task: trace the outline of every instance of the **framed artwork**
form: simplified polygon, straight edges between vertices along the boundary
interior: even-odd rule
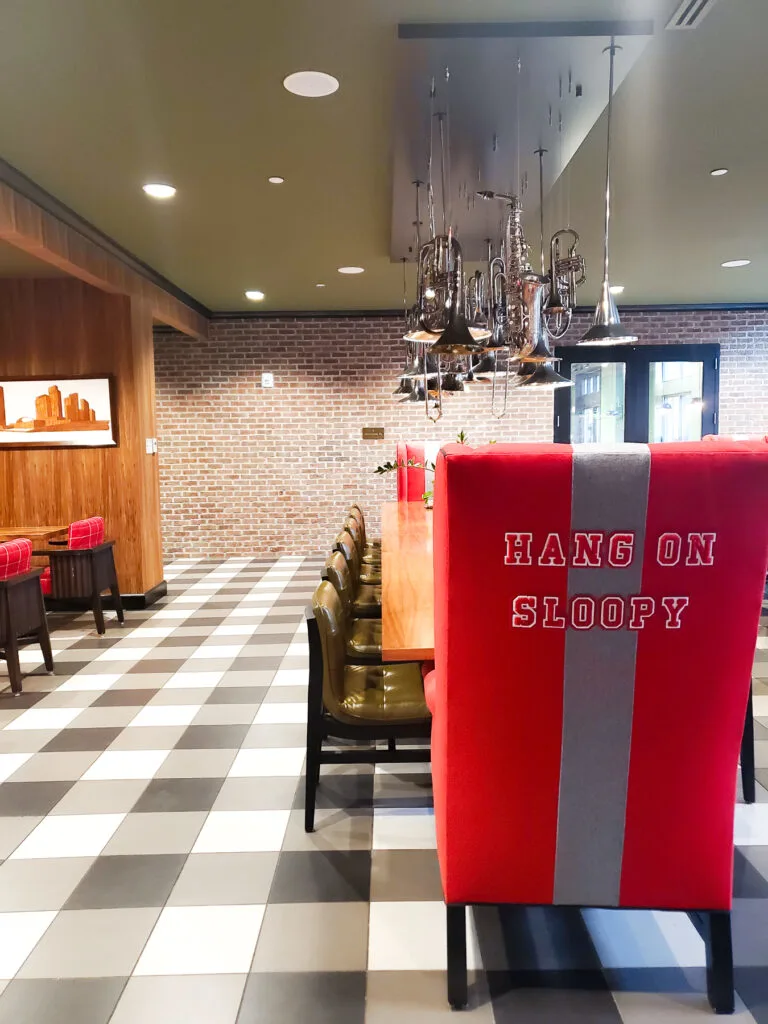
[[[0,447],[97,447],[117,445],[117,433],[114,421],[114,380],[109,377],[74,377],[57,379],[31,378],[12,380],[0,380]]]

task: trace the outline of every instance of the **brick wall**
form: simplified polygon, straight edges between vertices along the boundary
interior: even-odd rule
[[[397,439],[452,439],[463,428],[472,442],[552,439],[552,394],[510,393],[508,416],[498,421],[490,414],[489,386],[476,385],[471,393],[445,397],[443,419],[435,426],[426,421],[422,405],[399,404],[392,394],[403,359],[401,320],[393,318],[232,320],[214,321],[208,341],[196,341],[177,334],[157,334],[155,349],[164,556],[256,554],[325,550],[338,528],[342,512],[356,499],[367,509],[372,531],[376,529],[378,505],[396,497],[395,474],[377,478],[372,472],[376,465],[394,457]],[[647,343],[718,342],[721,346],[720,432],[768,432],[768,312],[701,312],[625,314],[624,320]],[[362,426],[384,426],[385,441],[362,441]],[[275,389],[261,388],[261,372],[274,372]],[[580,318],[570,335],[577,339],[586,327],[586,318]]]

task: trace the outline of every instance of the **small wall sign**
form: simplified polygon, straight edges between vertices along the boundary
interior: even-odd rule
[[[385,432],[383,427],[362,427],[362,440],[383,440],[385,436]]]
[[[275,386],[274,381],[274,377],[273,373],[269,372],[263,372],[261,376],[261,383],[263,388],[272,388]]]

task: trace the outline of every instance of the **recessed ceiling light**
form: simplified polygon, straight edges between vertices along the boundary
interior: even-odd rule
[[[317,283],[316,286],[316,288],[324,288],[326,285],[323,283]]]
[[[710,175],[714,177],[725,176],[728,172],[728,168],[717,168],[710,171]]]
[[[363,273],[364,272],[364,268],[357,266],[344,266],[338,268],[338,272],[342,274],[347,274],[351,275]]]
[[[176,193],[176,188],[170,184],[164,183],[147,183],[142,186],[144,192],[153,198],[158,199],[167,199],[173,197]]]
[[[257,302],[261,301],[265,298],[265,294],[261,291],[257,290],[245,290],[245,297],[251,301]]]
[[[722,262],[721,266],[724,268],[738,268],[746,266],[750,264],[752,260],[746,259],[736,259]]]
[[[284,183],[284,178],[280,176],[270,176],[267,181],[272,184],[280,184]]]
[[[617,295],[623,293],[625,286],[621,285],[612,285],[610,289],[611,294]]]
[[[334,77],[326,73],[315,71],[300,71],[289,75],[283,81],[284,87],[290,92],[299,96],[315,98],[329,95],[337,91],[339,87],[339,81]]]

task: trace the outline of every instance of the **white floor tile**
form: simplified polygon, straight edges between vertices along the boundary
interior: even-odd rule
[[[101,691],[109,689],[121,678],[121,674],[88,674],[82,673],[72,677],[58,687],[58,691]]]
[[[39,912],[22,912],[0,913],[0,980],[12,979],[56,916],[57,911],[41,911]]]
[[[38,729],[42,730],[53,729],[63,729],[73,721],[83,710],[79,708],[40,708],[34,707],[26,710],[16,719],[5,727],[5,731]]]
[[[304,640],[300,642],[294,642],[290,644],[286,652],[286,656],[303,656],[308,655],[308,642]]]
[[[135,662],[145,657],[151,653],[152,647],[131,648],[122,646],[119,644],[110,648],[103,652],[94,660],[99,662],[118,661]]]
[[[287,686],[302,685],[307,683],[307,669],[278,669],[272,682],[272,686]]]
[[[369,930],[368,969],[374,971],[446,971],[446,911],[443,902],[421,902],[413,901],[391,902],[376,901],[370,904]],[[478,967],[477,953],[470,933],[468,945],[468,966],[472,971]]]
[[[132,721],[127,724],[131,727],[154,726],[173,726],[190,724],[201,708],[202,704],[195,705],[155,705],[143,707]]]
[[[307,721],[307,703],[278,703],[262,704],[253,719],[254,724],[286,724],[303,723]]]
[[[373,849],[387,850],[410,849],[435,849],[436,841],[434,815],[430,809],[416,808],[392,808],[378,809],[374,812],[373,833]]]
[[[238,636],[249,637],[253,635],[254,631],[254,627],[244,624],[238,624],[232,625],[222,624],[214,629],[211,635],[215,637],[224,636]]]
[[[164,619],[187,619],[192,613],[192,609],[167,608],[159,611],[153,614],[149,621]]]
[[[755,695],[753,698],[753,712],[755,717],[768,717],[768,695]]]
[[[100,755],[82,777],[86,781],[94,780],[149,779],[153,777],[170,752],[169,750],[145,750],[131,751],[107,750]]]
[[[197,672],[180,670],[173,675],[165,684],[163,688],[209,688],[217,685],[225,673],[222,671],[205,671]]]
[[[686,914],[668,912],[664,913],[636,910],[601,910],[592,909],[583,911],[583,916],[603,968],[635,968],[698,967],[705,966],[704,944]]]
[[[760,650],[768,650],[768,636],[758,636],[757,639],[756,648]]]
[[[247,749],[238,751],[228,777],[299,776],[303,765],[305,754],[305,748],[269,748]]]
[[[290,814],[290,810],[265,810],[261,811],[212,811],[207,818],[193,848],[192,853],[259,852],[273,852],[281,849]]]
[[[242,649],[244,643],[223,645],[205,644],[201,646],[191,655],[192,659],[200,659],[233,658],[237,656]]]
[[[169,907],[163,910],[134,971],[136,975],[231,974],[248,972],[255,948],[264,913],[264,905],[235,906]]]
[[[43,663],[43,656],[39,647],[28,649],[24,649],[18,652],[18,657],[20,665],[26,668],[39,665]]]
[[[98,856],[124,819],[125,813],[109,814],[69,815],[50,815],[41,821],[31,833],[11,855],[10,859],[24,859]]]
[[[34,755],[31,753],[2,753],[0,756],[0,783],[6,780],[30,759]]]
[[[737,846],[744,845],[763,845],[768,846],[768,804],[756,803],[751,805],[737,804],[735,810],[734,841]]]
[[[265,607],[259,608],[254,606],[248,607],[239,606],[228,613],[228,619],[235,618],[246,623],[252,623],[257,626],[266,614],[269,609]]]

